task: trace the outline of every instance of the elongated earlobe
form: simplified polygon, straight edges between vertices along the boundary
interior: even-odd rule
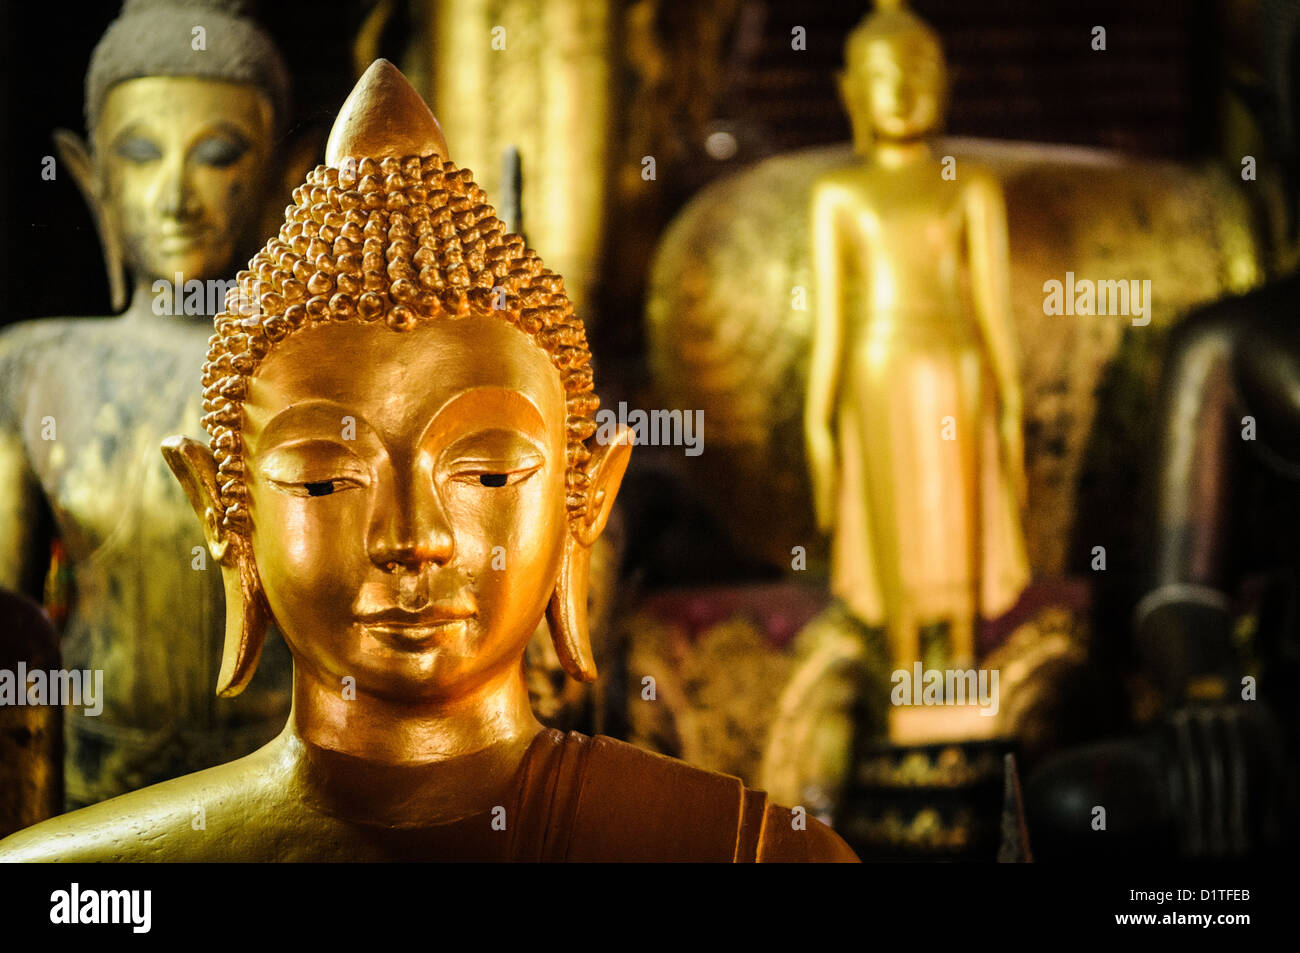
[[[226,613],[222,659],[215,693],[221,697],[233,697],[242,692],[254,675],[266,638],[271,616],[263,594],[249,540],[242,534],[221,528],[221,511],[216,462],[209,447],[187,437],[173,435],[162,442],[162,453],[200,520],[207,545],[222,574]]]
[[[229,551],[233,567],[222,563],[221,569],[226,600],[226,616],[222,658],[215,693],[221,697],[234,697],[242,692],[254,675],[265,643],[270,621],[270,613],[263,594],[248,541],[237,535]]]
[[[588,585],[591,548],[581,543],[571,532],[566,537],[559,576],[547,612],[547,619],[556,651],[562,667],[575,680],[586,682],[594,681],[598,674],[592,651],[588,627]]]
[[[591,456],[586,469],[589,478],[586,509],[567,529],[559,575],[547,612],[547,618],[557,654],[564,669],[571,677],[584,682],[594,681],[597,675],[588,628],[588,589],[591,549],[605,528],[629,461],[633,442],[633,431],[623,426],[612,441],[599,447]]]
[[[113,312],[121,312],[127,306],[127,293],[125,263],[118,231],[111,220],[100,190],[94,160],[86,142],[74,133],[65,129],[58,129],[52,134],[61,163],[67,167],[89,207],[99,235],[109,284]]]

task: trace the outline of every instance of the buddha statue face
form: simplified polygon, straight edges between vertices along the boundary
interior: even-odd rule
[[[519,671],[525,647],[545,612],[563,668],[584,682],[596,675],[586,628],[589,551],[605,526],[632,447],[629,430],[593,447],[595,398],[585,333],[557,275],[501,223],[468,173],[450,162],[438,123],[395,66],[380,59],[362,77],[337,119],[322,164],[296,190],[281,231],[250,262],[217,318],[204,371],[204,425],[213,436],[210,449],[181,436],[165,442],[163,451],[198,514],[226,585],[227,631],[218,694],[236,695],[251,678],[270,619],[283,631],[302,674],[322,686],[352,677],[358,692],[394,701],[455,700]]]
[[[331,685],[354,675],[358,690],[393,699],[460,697],[515,666],[555,590],[566,534],[564,393],[559,374],[545,352],[510,324],[485,314],[397,331],[381,325],[333,324],[290,337],[270,355],[250,383],[244,409],[245,472],[253,521],[251,548],[265,597],[298,663]]]
[[[120,243],[125,264],[141,279],[222,277],[249,242],[269,171],[273,113],[269,100],[253,86],[225,81],[179,76],[152,76],[121,81],[106,93],[97,129],[92,133],[94,163],[84,187],[98,196],[105,229]]]
[[[866,143],[874,140],[907,141],[923,137],[934,131],[942,121],[946,97],[946,74],[942,51],[933,34],[918,20],[905,10],[883,14],[885,25],[873,25],[874,16],[849,39],[845,72],[840,75],[840,88],[854,131],[855,142]]]

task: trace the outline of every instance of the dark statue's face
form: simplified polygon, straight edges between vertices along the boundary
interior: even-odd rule
[[[565,397],[557,368],[531,338],[495,316],[437,320],[402,333],[379,324],[339,323],[302,330],[278,344],[250,381],[242,432],[255,561],[269,606],[297,661],[320,680],[336,683],[351,675],[358,689],[389,698],[455,699],[516,668],[555,586],[567,530]]]
[[[244,251],[259,216],[271,154],[273,112],[269,101],[255,88],[242,84],[189,77],[145,77],[117,83],[108,91],[94,137],[107,223],[121,239],[128,267],[147,280],[230,278],[239,252]]]

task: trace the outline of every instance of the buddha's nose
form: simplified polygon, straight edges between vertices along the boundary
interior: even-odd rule
[[[159,210],[162,214],[175,219],[187,219],[197,217],[198,206],[190,172],[183,161],[175,161],[166,165],[159,188],[158,198]]]
[[[386,490],[377,506],[371,530],[370,557],[375,565],[388,572],[417,572],[429,565],[446,565],[454,555],[454,540],[446,510],[431,476],[420,467],[404,478],[385,481],[380,490]]]

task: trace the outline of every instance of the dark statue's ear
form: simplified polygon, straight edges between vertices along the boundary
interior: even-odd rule
[[[547,611],[547,618],[556,651],[562,666],[571,677],[584,682],[594,681],[597,675],[588,629],[588,584],[591,548],[605,528],[629,461],[633,443],[633,431],[623,426],[613,440],[598,447],[585,468],[589,480],[586,510],[571,522],[566,536],[559,577]]]
[[[261,587],[249,541],[241,533],[223,528],[221,524],[222,513],[216,462],[209,447],[185,436],[172,436],[162,442],[162,453],[202,523],[205,540],[210,552],[221,568],[226,604],[225,638],[216,692],[221,697],[232,697],[239,694],[253,677],[264,645],[271,618]]]
[[[323,155],[327,130],[314,126],[307,126],[292,131],[278,140],[274,147],[274,161],[267,165],[268,181],[262,195],[262,210],[256,221],[253,234],[255,246],[264,236],[277,234],[283,222],[285,204],[292,202],[292,191],[304,181]]]
[[[115,313],[123,310],[127,303],[126,277],[123,250],[120,244],[118,230],[110,218],[101,190],[97,167],[90,147],[81,137],[66,129],[58,129],[52,134],[60,162],[68,169],[91,211],[101,243],[110,289],[112,308]]]

